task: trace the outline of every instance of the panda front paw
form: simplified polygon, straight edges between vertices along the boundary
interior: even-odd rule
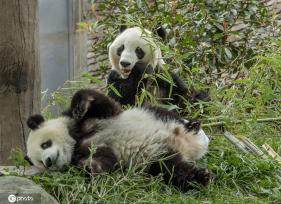
[[[116,82],[121,79],[121,75],[115,70],[111,70],[108,76],[107,83],[110,84]]]
[[[95,175],[100,174],[105,172],[103,168],[102,169],[102,165],[100,161],[93,159],[91,165],[91,171],[92,175]]]
[[[105,169],[104,171],[102,163],[98,160],[94,159],[95,158],[91,159],[90,158],[79,162],[77,166],[78,168],[83,169],[84,169],[93,176],[100,174],[105,172]]]

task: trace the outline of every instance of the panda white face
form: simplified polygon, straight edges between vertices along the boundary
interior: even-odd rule
[[[53,120],[44,121],[43,117],[39,115],[34,115],[36,116],[31,116],[28,120],[28,125],[32,130],[29,135],[27,142],[27,156],[33,165],[40,169],[61,170],[71,162],[71,158],[73,149],[75,144],[75,140],[69,135],[67,126],[69,119],[65,117],[61,117]]]
[[[159,64],[162,59],[160,48],[157,46],[152,38],[152,34],[150,31],[144,30],[138,27],[132,27],[134,28],[129,28],[124,31],[118,36],[116,38],[110,46],[109,49],[109,58],[113,69],[117,71],[121,74],[122,78],[127,78],[131,72],[136,63],[140,61],[150,65],[154,68]]]

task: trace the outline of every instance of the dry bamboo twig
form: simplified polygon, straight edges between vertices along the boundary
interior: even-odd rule
[[[255,154],[264,158],[266,158],[264,154],[261,149],[256,146],[250,139],[245,137],[245,138],[242,139],[242,142],[246,145],[248,149],[250,149],[251,152]]]
[[[247,138],[243,138],[242,141],[234,136],[234,135],[227,131],[224,134],[225,137],[237,147],[245,153],[252,153],[265,159],[269,158],[267,157],[269,156],[265,155],[263,151],[254,144],[251,140]],[[265,144],[262,145],[262,148],[272,157],[280,164],[281,164],[281,157],[278,153],[274,151],[272,147],[265,143]]]
[[[245,153],[250,153],[254,154],[258,156],[260,156],[266,159],[267,158],[266,155],[264,155],[263,151],[253,143],[250,139],[245,137],[241,140],[236,137],[231,133],[227,131],[224,134],[225,137],[241,150]]]
[[[230,132],[226,131],[224,134],[225,137],[236,146],[245,153],[249,153],[249,152],[246,145],[237,138],[232,134]]]
[[[266,118],[256,119],[257,122],[268,122],[281,121],[281,117],[276,117],[278,118]],[[226,124],[226,122],[222,121],[218,122],[214,122],[210,123],[202,124],[202,127],[206,127],[217,126]],[[254,119],[249,119],[245,120],[238,120],[232,123],[237,124],[244,122],[251,122],[256,120]]]
[[[262,145],[262,146],[268,154],[274,158],[277,162],[281,164],[281,157],[278,153],[273,150],[273,148],[266,143]]]

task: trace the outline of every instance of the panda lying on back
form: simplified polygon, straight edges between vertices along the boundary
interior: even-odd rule
[[[128,110],[122,111],[117,103],[113,100],[93,90],[85,89],[77,92],[73,97],[70,108],[59,118],[46,121],[41,115],[35,115],[30,117],[27,122],[32,131],[31,131],[27,141],[27,156],[33,165],[41,169],[60,170],[71,164],[79,167],[85,165],[90,169],[92,174],[104,172],[110,172],[122,164],[123,167],[127,167],[132,164],[140,164],[145,161],[151,162],[147,167],[147,172],[154,176],[162,172],[165,183],[171,183],[184,191],[190,188],[190,182],[194,181],[203,185],[207,185],[210,178],[210,174],[208,170],[199,168],[195,166],[194,161],[201,158],[207,151],[209,140],[197,121],[193,122],[183,120],[176,114],[163,109],[154,107],[144,108],[133,108]],[[169,158],[163,162],[166,164],[160,164],[157,160],[161,154]],[[89,149],[92,145],[97,149],[92,156]]]

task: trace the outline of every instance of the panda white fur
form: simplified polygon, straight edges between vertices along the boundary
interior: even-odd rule
[[[59,170],[71,164],[76,166],[87,165],[93,174],[112,171],[121,163],[123,167],[126,167],[144,162],[151,162],[147,169],[148,173],[152,175],[157,175],[162,172],[165,183],[171,183],[184,191],[190,188],[189,182],[195,181],[206,186],[210,178],[210,172],[206,169],[201,169],[195,166],[194,161],[206,154],[208,148],[209,140],[197,121],[191,122],[180,119],[178,115],[161,108],[152,107],[134,108],[122,111],[117,103],[110,98],[103,95],[93,90],[85,89],[77,92],[72,99],[71,106],[62,116],[56,119],[45,121],[41,115],[37,115],[31,116],[28,120],[28,126],[32,129],[27,141],[27,155],[30,161],[37,167],[43,169]],[[157,160],[160,155],[165,155],[169,157],[165,162],[166,170]],[[92,145],[96,148],[95,153],[91,156],[89,149]]]
[[[162,56],[161,51],[159,47],[155,42],[152,36],[152,32],[142,28],[138,27],[131,27],[133,28],[122,29],[121,32],[115,39],[109,47],[109,59],[113,70],[117,71],[121,76],[123,78],[127,78],[133,68],[137,62],[142,62],[152,66],[154,70],[157,66],[161,67],[164,62]],[[159,27],[156,31],[160,36],[164,38],[165,36],[164,32],[162,27]]]

